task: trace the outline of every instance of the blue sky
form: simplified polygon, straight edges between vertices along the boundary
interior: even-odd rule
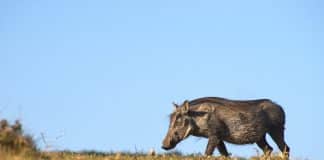
[[[153,148],[162,153],[160,146],[168,126],[168,115],[172,110],[172,103],[205,96],[215,96],[238,99],[270,98],[283,106],[287,114],[286,139],[292,150],[292,156],[320,160],[323,156],[319,150],[323,148],[322,137],[324,133],[323,117],[324,63],[324,27],[323,2],[319,1],[143,1],[103,1],[98,0],[86,1],[35,1],[5,1],[0,1],[0,118],[21,119],[25,125],[26,132],[34,135],[42,148],[46,147],[39,138],[41,133],[45,134],[51,149],[69,149],[73,150],[94,149],[105,151],[130,151],[141,150],[146,151]],[[178,145],[177,149],[186,153],[204,152],[206,139],[190,138]],[[228,144],[228,150],[235,155],[244,156],[256,155],[256,145],[237,146]],[[268,137],[276,151],[279,150]]]

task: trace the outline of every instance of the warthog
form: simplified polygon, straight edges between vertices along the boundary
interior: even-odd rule
[[[229,154],[225,146],[224,141],[235,144],[250,144],[255,143],[262,149],[265,154],[270,154],[273,150],[266,140],[266,133],[268,133],[272,138],[282,152],[289,156],[289,148],[284,139],[284,134],[285,114],[281,106],[268,99],[249,100],[245,101],[230,100],[216,97],[206,97],[190,101],[186,101],[180,106],[174,104],[175,108],[174,112],[170,115],[170,122],[168,132],[163,142],[162,148],[166,150],[172,149],[181,141],[191,135],[195,136],[208,138],[208,144],[205,153],[207,155],[212,155],[216,146],[221,155],[228,156]]]

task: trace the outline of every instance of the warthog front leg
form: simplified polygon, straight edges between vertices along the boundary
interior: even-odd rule
[[[225,145],[223,141],[220,141],[217,146],[218,149],[221,154],[222,155],[227,157],[228,155],[229,157],[229,153],[228,153]]]
[[[210,156],[208,155],[212,155],[215,149],[215,147],[216,147],[219,140],[218,139],[216,136],[211,136],[213,137],[209,137],[207,147],[205,153],[205,155]]]
[[[206,147],[205,155],[210,156],[208,155],[212,155],[215,149],[215,147],[217,147],[219,151],[221,154],[221,155],[225,156],[229,156],[228,152],[227,151],[226,147],[223,141],[219,140],[216,136],[211,136],[210,138],[209,136],[208,142],[207,149]]]

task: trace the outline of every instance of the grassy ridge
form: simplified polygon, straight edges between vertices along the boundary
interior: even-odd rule
[[[41,152],[18,154],[13,154],[9,152],[0,150],[0,159],[3,160],[287,160],[279,156],[273,155],[269,156],[265,156],[246,158],[242,158],[236,157],[228,158],[219,156],[217,157],[215,156],[209,157],[194,155],[183,155],[185,156],[180,155],[164,154],[150,155],[148,154],[146,155],[142,153],[137,154],[131,153],[117,153],[83,152]]]
[[[267,156],[253,157],[248,159],[244,158],[234,157],[230,158],[222,157],[207,157],[200,155],[182,155],[182,153],[177,151],[171,152],[164,154],[156,154],[154,150],[150,151],[147,153],[110,153],[93,151],[75,152],[66,151],[54,152],[47,152],[41,151],[37,149],[36,144],[31,136],[24,134],[21,123],[16,120],[14,124],[10,124],[7,120],[3,119],[4,120],[0,120],[0,160],[283,160],[288,159],[277,156],[271,155]]]

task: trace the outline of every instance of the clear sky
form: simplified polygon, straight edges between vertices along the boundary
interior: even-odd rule
[[[68,149],[72,150],[93,149],[104,151],[129,151],[154,149],[164,153],[160,147],[168,126],[168,115],[172,110],[172,101],[180,103],[187,99],[192,99],[205,96],[216,96],[237,99],[269,98],[282,105],[287,112],[286,139],[292,150],[292,156],[319,160],[324,158],[320,150],[324,148],[323,140],[324,84],[324,1],[281,1],[198,1],[182,0],[178,1],[124,0],[115,1],[97,0],[57,0],[53,1],[37,0],[24,1],[0,0],[0,118],[7,118],[12,121],[17,118],[22,119],[27,133],[34,134],[43,150],[45,146],[39,138],[43,132],[51,149]],[[205,152],[206,139],[190,138],[178,145],[177,149],[186,153]],[[228,150],[235,155],[244,156],[256,155],[256,145],[237,146],[228,144]],[[278,150],[269,138],[273,147]]]

